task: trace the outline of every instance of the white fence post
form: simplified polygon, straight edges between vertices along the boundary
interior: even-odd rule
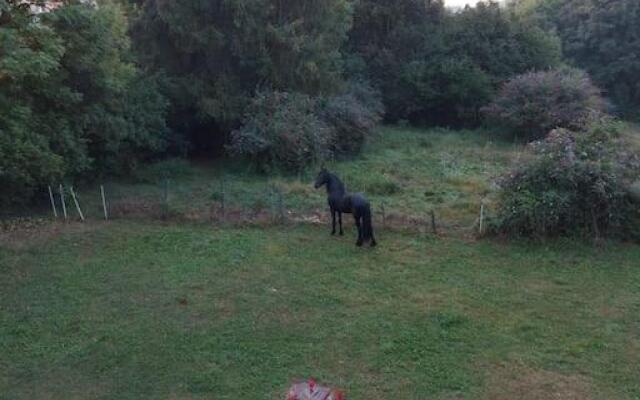
[[[62,184],[60,184],[59,189],[61,200],[62,207],[64,218],[66,221],[68,219],[68,215],[67,213],[65,197],[64,188]]]
[[[76,196],[72,186],[70,188],[70,192],[74,201],[76,208],[82,221],[84,222],[85,220],[84,216],[81,210]]]
[[[108,213],[107,209],[106,200],[105,194],[104,185],[100,185],[101,193],[103,208],[105,220],[108,220]]]
[[[57,220],[58,216],[58,215],[56,207],[52,189],[50,185],[49,184],[48,188],[50,200],[54,216]]]

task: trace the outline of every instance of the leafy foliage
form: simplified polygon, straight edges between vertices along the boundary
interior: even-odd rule
[[[510,129],[512,133],[529,139],[538,139],[543,137],[551,130],[557,128],[564,128],[576,130],[584,130],[592,120],[604,112],[605,104],[600,95],[600,90],[593,85],[587,74],[580,70],[564,68],[542,72],[533,72],[517,76],[509,81],[504,85],[493,103],[484,109],[485,114],[492,120]]]
[[[575,65],[588,71],[598,85],[605,89],[607,94],[616,104],[620,113],[624,115],[637,116],[640,103],[640,88],[637,78],[640,73],[640,66],[635,55],[640,54],[640,2],[633,0],[570,0],[566,1],[552,0],[518,0],[516,5],[528,18],[546,29],[555,29],[561,39],[565,56]]]
[[[271,170],[276,169],[286,172],[300,172],[304,167],[327,159],[331,156],[344,156],[353,155],[359,152],[381,118],[383,110],[379,95],[365,83],[350,83],[348,90],[336,96],[313,97],[304,94],[272,91],[262,91],[258,93],[248,108],[241,128],[232,132],[228,151],[235,156],[241,156],[251,159],[261,170]]]
[[[627,188],[640,171],[639,157],[626,150],[624,143],[617,135],[616,128],[610,122],[592,127],[588,133],[579,134],[563,129],[554,130],[546,139],[529,145],[529,158],[501,180],[501,201],[497,225],[500,232],[514,235],[537,236],[550,236],[583,232],[589,232],[598,235],[608,232],[615,233],[629,232],[626,223],[638,207],[631,206]]]
[[[558,38],[551,33],[543,31],[538,27],[519,17],[509,9],[505,9],[496,2],[478,2],[477,7],[467,7],[461,12],[455,15],[451,25],[452,36],[451,41],[456,53],[465,55],[490,76],[493,82],[498,84],[515,75],[534,70],[546,69],[559,65],[561,61],[561,47]]]
[[[3,56],[0,63],[0,154],[4,155],[0,161],[0,183],[9,190],[2,190],[1,201],[24,200],[37,187],[65,177],[72,178],[91,173],[124,171],[139,159],[164,149],[166,129],[164,116],[167,105],[153,77],[144,77],[130,60],[126,20],[117,6],[104,5],[99,8],[71,1],[53,12],[36,17],[30,13],[29,4],[11,0],[3,12],[0,24],[0,45]]]
[[[474,8],[467,8],[457,13],[447,12],[442,1],[403,0],[391,3],[379,0],[365,0],[358,3],[354,27],[350,35],[350,49],[365,62],[367,75],[383,94],[388,119],[394,121],[403,119],[420,123],[453,124],[478,124],[479,108],[489,101],[496,85],[516,74],[557,65],[560,61],[560,46],[555,36],[519,19],[512,13],[493,2],[481,2]]]
[[[351,24],[351,2],[347,0],[332,0],[324,1],[306,0],[291,2],[278,0],[185,1],[173,2],[150,0],[145,3],[140,17],[134,27],[134,39],[146,65],[166,73],[172,82],[169,92],[173,108],[172,127],[187,136],[194,144],[201,147],[224,142],[227,133],[239,123],[257,87],[268,87],[281,92],[299,92],[314,96],[336,91],[342,83],[341,48]],[[205,137],[193,136],[198,130],[207,131]]]
[[[319,111],[319,115],[331,130],[331,140],[330,149],[334,155],[343,156],[353,155],[360,152],[368,137],[372,134],[373,130],[382,117],[383,109],[379,94],[363,83],[354,83],[349,91],[343,94],[325,99]]]
[[[241,129],[232,132],[229,150],[233,155],[248,157],[255,165],[264,170],[278,169],[290,172],[299,172],[305,166],[326,158],[331,140],[331,130],[316,114],[316,100],[307,95],[281,92],[259,92],[249,106]]]
[[[64,50],[63,44],[50,27],[32,23],[28,8],[16,1],[11,1],[3,7],[0,23],[0,95],[0,169],[0,186],[4,187],[0,194],[0,202],[15,200],[18,195],[30,195],[34,187],[61,176],[66,172],[65,156],[81,153],[82,144],[78,143],[68,123],[46,107],[46,99],[55,95],[62,104],[77,101],[77,97],[67,90],[59,91],[54,82]],[[60,142],[67,142],[66,154],[54,150]],[[56,130],[57,136],[52,136],[52,130]]]
[[[65,44],[65,54],[61,61],[63,84],[79,95],[81,100],[74,108],[74,115],[82,131],[82,138],[87,144],[89,155],[93,162],[93,169],[116,171],[128,168],[126,164],[147,153],[163,151],[166,131],[164,116],[167,103],[159,92],[158,84],[154,77],[145,77],[129,60],[129,39],[127,35],[127,22],[119,8],[112,6],[102,6],[96,9],[89,6],[78,4],[61,8],[45,16],[45,22],[54,28]]]
[[[466,123],[474,124],[479,120],[477,110],[483,105],[489,102],[493,91],[490,76],[468,59],[436,55],[425,60],[416,60],[407,65],[402,73],[400,83],[403,92],[397,107],[402,108],[401,115],[408,120],[419,123],[453,124]]]
[[[598,83],[603,86],[625,111],[635,111],[640,104],[640,86],[637,78],[640,74],[640,66],[635,56],[640,53],[640,2],[632,0],[605,1],[601,0],[568,1],[561,9],[557,25],[564,44],[565,54],[577,64],[590,72]]]

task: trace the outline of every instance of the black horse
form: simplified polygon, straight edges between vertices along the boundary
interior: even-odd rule
[[[326,184],[328,200],[332,216],[332,235],[336,234],[336,213],[339,221],[340,235],[343,235],[342,218],[342,213],[353,214],[358,231],[358,235],[357,246],[362,246],[366,240],[370,242],[370,246],[374,247],[377,243],[374,236],[372,222],[372,217],[370,204],[364,196],[360,194],[347,194],[345,187],[341,180],[335,175],[323,168],[318,175],[315,184],[316,190]]]

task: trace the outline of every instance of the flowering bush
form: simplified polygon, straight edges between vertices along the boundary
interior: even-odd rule
[[[350,89],[344,94],[326,99],[321,106],[319,114],[331,130],[331,151],[336,155],[353,155],[360,152],[367,139],[372,133],[374,128],[382,118],[383,108],[379,95],[366,84],[357,83],[351,85]]]
[[[332,97],[316,98],[303,94],[272,91],[258,92],[247,109],[242,127],[231,134],[231,141],[227,149],[233,155],[249,158],[262,170],[278,169],[287,172],[298,172],[307,166],[326,159],[333,155],[350,155],[358,153],[382,116],[383,110],[378,94],[365,84],[353,83],[345,93]]]
[[[243,156],[249,158],[262,170],[278,169],[290,172],[298,172],[308,165],[326,158],[330,154],[331,131],[327,124],[316,115],[317,101],[309,96],[301,94],[281,92],[258,92],[248,108],[242,128],[231,133],[231,142],[228,149],[232,155]]]
[[[611,232],[632,235],[628,223],[637,208],[632,202],[628,189],[640,170],[638,156],[627,150],[613,123],[603,123],[591,128],[588,132],[580,134],[564,129],[558,129],[551,132],[546,139],[530,144],[526,160],[500,180],[500,204],[496,228],[501,233],[530,236],[549,236],[588,231],[597,236]]]
[[[540,139],[552,129],[563,128],[579,131],[586,129],[593,119],[604,113],[605,103],[601,96],[600,91],[591,81],[589,77],[585,72],[575,69],[564,68],[548,71],[527,73],[513,78],[504,85],[497,96],[491,104],[483,109],[484,114],[489,120],[505,127],[515,134],[530,140]]]

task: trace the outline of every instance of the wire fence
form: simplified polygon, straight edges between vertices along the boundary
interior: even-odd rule
[[[62,184],[47,187],[38,197],[40,202],[12,216],[4,216],[3,220],[21,218],[25,219],[34,218],[51,219],[61,222],[79,221],[90,224],[99,221],[126,220],[170,221],[178,222],[207,223],[218,225],[272,225],[298,223],[319,224],[329,224],[331,220],[324,192],[313,191],[308,184],[293,189],[271,182],[250,185],[250,190],[241,184],[233,184],[221,178],[206,185],[200,183],[191,185],[169,179],[145,184],[127,185],[112,183],[98,184],[79,188]],[[478,205],[478,217],[473,221],[463,221],[447,220],[435,209],[420,213],[399,211],[382,201],[372,200],[373,222],[377,230],[398,230],[437,235],[451,233],[477,234],[482,232],[486,211],[484,205]]]

